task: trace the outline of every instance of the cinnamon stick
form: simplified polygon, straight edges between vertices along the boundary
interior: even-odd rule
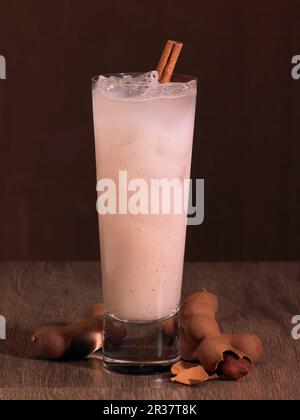
[[[168,40],[164,49],[160,60],[157,69],[158,74],[160,83],[168,83],[171,79],[176,65],[180,54],[183,47],[182,43],[176,41]]]

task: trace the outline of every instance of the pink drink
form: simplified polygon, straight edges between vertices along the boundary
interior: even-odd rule
[[[196,80],[180,83],[170,83],[162,86],[150,78],[156,77],[152,72],[147,81],[128,77],[114,77],[109,79],[101,77],[93,84],[93,100],[95,135],[97,170],[97,180],[107,178],[115,181],[118,188],[120,171],[127,171],[128,180],[143,179],[150,185],[152,179],[182,180],[190,178],[196,98]],[[103,215],[99,217],[101,252],[102,274],[105,310],[112,318],[127,322],[151,322],[168,318],[177,313],[180,304],[186,233],[186,213],[172,214],[111,214]],[[122,202],[118,198],[118,205],[126,207]]]

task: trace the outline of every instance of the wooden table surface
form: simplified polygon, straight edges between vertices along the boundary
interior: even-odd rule
[[[129,376],[107,373],[102,367],[100,355],[78,362],[52,362],[36,360],[32,357],[30,335],[37,326],[44,324],[77,321],[90,304],[101,300],[100,268],[98,263],[1,263],[0,268],[0,314],[7,318],[7,340],[0,340],[0,399],[174,399],[178,400],[185,399],[300,399],[300,342],[291,339],[292,317],[300,313],[300,263],[200,263],[186,264],[184,278],[184,295],[204,287],[218,295],[221,301],[219,316],[222,328],[229,332],[246,330],[257,333],[263,338],[265,349],[264,358],[257,366],[251,376],[239,382],[212,382],[193,387],[170,383],[165,376]]]

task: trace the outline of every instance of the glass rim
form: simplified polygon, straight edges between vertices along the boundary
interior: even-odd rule
[[[126,84],[126,80],[125,80],[121,78],[125,76],[129,76],[136,77],[146,73],[144,72],[123,72],[121,73],[107,73],[94,76],[91,78],[92,83],[97,83],[99,79],[99,77],[103,76],[104,77],[119,77],[120,81],[113,82],[112,85],[117,86],[117,85]],[[192,82],[196,82],[197,84],[198,80],[197,77],[190,75],[186,74],[174,73],[170,82],[165,83],[164,85],[173,84],[171,83],[182,84],[188,84]],[[130,85],[141,86],[148,86],[150,82],[146,81],[142,81],[140,82],[131,82]]]

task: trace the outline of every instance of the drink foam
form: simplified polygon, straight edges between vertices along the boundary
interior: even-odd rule
[[[187,82],[171,82],[164,84],[160,84],[157,70],[137,75],[124,74],[105,76],[99,76],[94,87],[100,89],[101,93],[107,97],[120,100],[124,99],[129,100],[148,100],[160,98],[176,98],[191,95],[196,95],[196,81],[192,80]]]

